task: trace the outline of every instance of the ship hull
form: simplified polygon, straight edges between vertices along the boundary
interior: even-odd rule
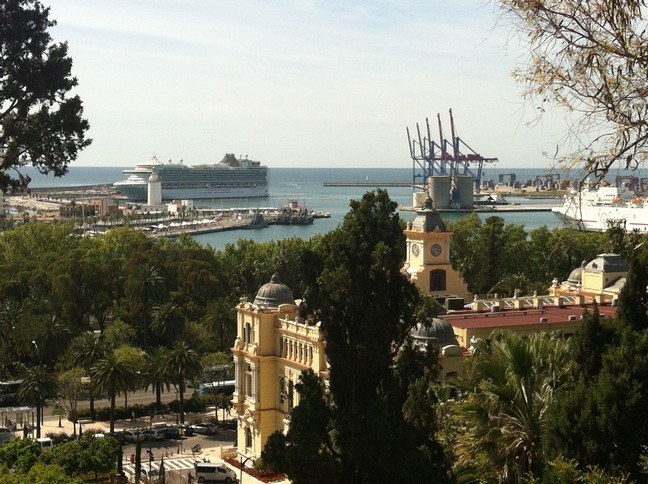
[[[172,200],[193,199],[224,199],[247,198],[264,198],[268,197],[268,192],[267,187],[226,187],[178,188],[166,188],[163,184],[161,192],[162,199],[168,201]],[[148,188],[147,184],[123,184],[115,183],[114,185],[117,190],[127,198],[134,201],[147,201]]]
[[[640,206],[633,207],[629,206],[580,206],[577,204],[565,205],[567,206],[553,208],[552,211],[566,224],[583,230],[594,231],[605,231],[614,226],[618,226],[628,231],[648,232],[648,207]]]

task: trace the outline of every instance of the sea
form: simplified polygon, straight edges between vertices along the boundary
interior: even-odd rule
[[[219,250],[241,238],[262,242],[293,237],[308,239],[317,234],[324,234],[336,228],[342,221],[349,208],[350,200],[358,199],[372,187],[342,186],[332,187],[324,186],[324,182],[341,183],[413,183],[413,168],[269,168],[269,197],[261,199],[198,200],[195,205],[223,208],[280,208],[293,199],[312,210],[330,213],[330,218],[316,219],[312,225],[296,226],[273,225],[263,228],[201,234],[193,236],[199,243]],[[63,186],[68,187],[112,183],[123,178],[122,170],[127,167],[79,167],[71,166],[68,174],[60,178],[42,175],[35,170],[25,171],[32,179],[30,186],[34,188]],[[550,228],[561,226],[560,220],[551,212],[520,212],[516,213],[483,213],[478,215],[483,219],[493,215],[501,216],[506,223],[520,224],[529,230],[545,225]],[[537,175],[547,175],[548,169],[529,169],[485,168],[482,179],[497,182],[500,174],[515,173],[518,181],[534,180]],[[410,207],[412,203],[412,189],[408,187],[387,187],[390,196],[400,207]],[[506,197],[509,202],[522,204],[559,204],[561,200],[531,199],[516,197]],[[444,213],[441,217],[451,222],[466,214]],[[400,217],[407,221],[414,217],[414,212],[400,209]]]

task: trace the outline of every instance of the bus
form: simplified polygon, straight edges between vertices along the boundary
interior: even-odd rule
[[[14,406],[19,404],[17,396],[18,389],[24,380],[14,380],[12,381],[0,381],[0,406]]]
[[[224,393],[226,397],[233,394],[235,389],[235,380],[226,380],[224,381],[207,382],[199,385],[196,389],[194,393],[199,396],[218,394]]]

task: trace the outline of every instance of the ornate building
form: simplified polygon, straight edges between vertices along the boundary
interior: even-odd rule
[[[442,303],[451,298],[473,299],[460,272],[453,269],[450,260],[450,241],[453,233],[448,230],[438,212],[433,208],[431,199],[427,198],[423,208],[417,211],[416,218],[408,223],[405,233],[407,240],[407,257],[404,269],[414,284],[425,294],[433,296]]]
[[[302,371],[311,367],[315,373],[327,378],[327,370],[324,343],[320,334],[319,325],[313,325],[299,316],[299,301],[294,300],[292,292],[275,274],[270,281],[259,289],[253,302],[241,301],[237,308],[237,336],[232,352],[234,357],[236,386],[233,401],[238,415],[237,452],[244,457],[258,458],[269,435],[276,431],[288,431],[290,410],[298,404],[298,394],[294,389]]]

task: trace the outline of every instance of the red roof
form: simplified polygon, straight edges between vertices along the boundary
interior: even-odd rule
[[[542,310],[533,309],[519,310],[507,310],[493,313],[487,312],[475,313],[477,312],[447,314],[441,317],[450,323],[453,327],[465,329],[488,328],[492,328],[541,324],[549,325],[567,322],[569,320],[569,316],[574,315],[578,321],[586,308],[575,306],[567,306],[562,308],[554,307],[546,307]],[[616,312],[616,306],[599,306],[599,313],[604,316],[610,318],[615,316]],[[594,306],[588,304],[587,308],[589,312],[593,311]],[[546,321],[540,322],[540,318],[546,318]]]

